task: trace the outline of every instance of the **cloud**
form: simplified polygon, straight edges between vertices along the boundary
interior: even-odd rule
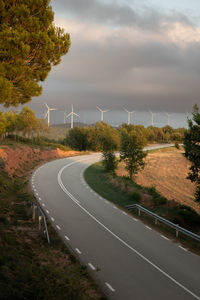
[[[176,21],[182,23],[192,26],[194,25],[189,19],[186,15],[179,13],[163,14],[153,9],[149,6],[142,6],[142,9],[138,9],[138,5],[135,5],[135,8],[127,2],[119,3],[118,1],[104,2],[106,1],[94,0],[54,0],[52,3],[56,10],[61,13],[64,13],[69,16],[72,15],[80,20],[87,21],[115,26],[135,26],[147,30],[158,30],[163,28],[164,24],[168,23],[172,23]]]

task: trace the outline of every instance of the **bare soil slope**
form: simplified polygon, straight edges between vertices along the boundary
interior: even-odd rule
[[[37,148],[32,148],[28,146],[19,145],[16,147],[12,148],[8,146],[1,146],[0,149],[0,158],[4,161],[5,165],[5,170],[8,174],[9,176],[13,176],[14,174],[19,176],[23,174],[24,173],[24,169],[29,169],[40,162],[43,162],[48,161],[54,159],[65,157],[76,155],[80,152],[76,151],[63,151],[58,148],[54,150],[41,150]]]
[[[170,149],[164,150],[159,150],[155,152],[149,153],[146,159],[146,165],[143,171],[138,174],[136,182],[141,185],[148,187],[155,186],[158,191],[169,200],[174,200],[182,204],[190,206],[200,213],[200,205],[194,202],[193,198],[195,186],[186,178],[190,164],[184,157],[182,154],[183,152],[174,148]],[[122,176],[127,174],[123,164],[120,164],[117,171],[117,175]]]

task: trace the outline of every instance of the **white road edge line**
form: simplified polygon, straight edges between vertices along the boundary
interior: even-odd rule
[[[51,219],[54,223],[55,219],[52,217],[51,218]]]
[[[188,250],[185,248],[181,246],[178,247],[187,252]]]
[[[56,225],[57,229],[60,230],[61,230],[60,226],[58,225]]]
[[[71,240],[65,235],[65,239],[69,241]]]
[[[88,211],[83,207],[73,195],[72,196],[68,190],[67,190],[62,182],[61,177],[63,171],[67,168],[74,164],[76,164],[84,160],[89,160],[85,158],[86,159],[78,160],[80,161],[75,161],[61,168],[57,176],[57,179],[60,186],[63,191],[64,192],[86,213],[95,221],[100,225],[107,231],[117,239],[128,248],[131,250],[148,263],[156,269],[165,276],[172,281],[177,285],[183,289],[191,295],[196,299],[200,300],[200,297],[195,294],[186,287],[179,282],[160,268],[139,252],[114,233],[108,228],[103,224]]]
[[[50,213],[49,210],[47,210],[45,211],[49,214]]]
[[[122,213],[127,216],[127,213],[123,211]]]
[[[163,235],[161,235],[162,238],[169,241],[170,239],[166,237]]]
[[[88,263],[89,267],[94,271],[97,269],[90,263]]]
[[[145,226],[146,228],[150,230],[152,230],[152,228],[146,225]]]
[[[77,248],[75,248],[75,249],[78,254],[82,254],[82,252]]]
[[[105,285],[113,292],[115,292],[115,290],[109,283],[105,282]]]

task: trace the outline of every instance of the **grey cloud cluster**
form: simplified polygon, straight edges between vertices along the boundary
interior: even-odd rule
[[[132,8],[128,3],[120,4],[116,1],[108,2],[106,3],[99,0],[53,0],[52,5],[59,11],[63,13],[64,12],[69,15],[72,14],[80,19],[89,21],[93,21],[101,23],[105,23],[110,25],[127,26],[136,26],[143,29],[148,30],[157,30],[163,28],[163,22],[174,22],[175,20],[184,23],[192,25],[192,24],[188,17],[180,13],[174,13],[170,15],[161,14],[154,10],[150,7],[143,7],[142,13],[137,10]]]

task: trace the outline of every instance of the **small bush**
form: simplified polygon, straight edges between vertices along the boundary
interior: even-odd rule
[[[133,200],[135,202],[140,202],[141,200],[141,195],[138,191],[134,191],[130,196],[130,200]]]

